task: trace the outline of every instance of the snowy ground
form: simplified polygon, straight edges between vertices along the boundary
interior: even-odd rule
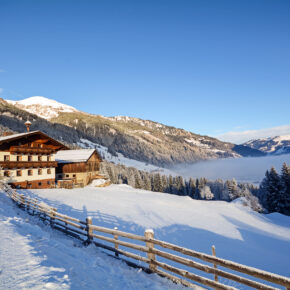
[[[81,243],[73,239],[69,238],[45,225],[36,218],[31,216],[19,209],[2,193],[0,193],[0,231],[1,235],[0,250],[0,289],[176,289],[183,288],[174,284],[168,280],[160,277],[155,274],[149,275],[140,270],[130,268],[126,264],[108,256],[94,246],[84,248]]]
[[[188,197],[182,197],[166,194],[134,189],[126,185],[112,185],[105,188],[86,187],[82,189],[55,189],[23,191],[26,195],[35,196],[46,203],[57,208],[59,212],[84,220],[88,216],[93,216],[93,224],[112,228],[116,226],[121,230],[143,235],[146,228],[153,228],[156,238],[210,254],[212,244],[216,246],[218,256],[275,273],[290,277],[290,218],[279,214],[261,215],[242,205],[239,201],[228,203],[221,201],[203,201],[193,200]],[[171,289],[177,286],[155,275],[149,275],[130,268],[124,264],[109,257],[95,247],[84,248],[79,243],[56,232],[38,222],[36,218],[30,217],[25,213],[13,206],[5,196],[0,194],[0,229],[1,233],[0,254],[0,289],[28,288],[41,289],[46,288],[69,289],[105,289],[109,287],[113,289]],[[222,282],[241,289],[248,288],[221,278]]]
[[[112,185],[105,188],[99,188],[89,187],[71,190],[61,189],[24,191],[33,196],[37,196],[42,200],[51,205],[58,208],[58,211],[83,220],[88,216],[92,216],[94,224],[112,228],[116,226],[121,230],[143,235],[146,228],[153,228],[158,239],[170,242],[189,248],[210,254],[212,244],[216,246],[218,256],[261,269],[290,277],[290,217],[275,213],[267,215],[259,214],[244,206],[239,202],[228,203],[221,201],[199,201],[185,197],[134,189],[126,185]]]

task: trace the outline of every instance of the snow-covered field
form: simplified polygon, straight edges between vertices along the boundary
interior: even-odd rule
[[[94,224],[111,228],[116,226],[121,230],[143,235],[145,229],[154,228],[156,238],[206,253],[211,253],[211,246],[215,244],[217,251],[217,256],[279,274],[290,277],[290,217],[275,213],[267,215],[258,214],[238,201],[230,203],[219,201],[200,201],[185,197],[134,189],[126,185],[112,185],[105,188],[88,187],[74,190],[58,189],[24,191],[29,195],[36,196],[51,206],[57,207],[59,212],[84,220],[88,216],[92,216]]]
[[[36,218],[30,216],[12,204],[12,201],[2,193],[0,193],[0,231],[1,235],[0,244],[0,289],[95,289],[181,289],[182,287],[172,283],[168,280],[160,277],[155,274],[149,275],[138,269],[129,268],[126,264],[113,258],[108,256],[94,246],[83,247],[81,243],[75,240],[69,238],[45,225]]]

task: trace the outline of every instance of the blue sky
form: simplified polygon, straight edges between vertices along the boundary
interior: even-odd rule
[[[255,130],[290,125],[290,1],[272,0],[220,0],[144,0],[62,1],[29,1],[0,0],[0,89],[2,98],[17,100],[33,96],[45,96],[73,106],[87,112],[109,116],[125,115],[149,119],[211,136],[221,136],[228,132]]]

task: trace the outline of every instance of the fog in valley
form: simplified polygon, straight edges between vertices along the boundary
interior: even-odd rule
[[[249,158],[241,158],[212,160],[208,161],[203,161],[192,164],[186,164],[179,165],[174,167],[173,170],[179,174],[183,175],[185,177],[192,177],[196,178],[205,177],[208,179],[213,180],[220,178],[224,180],[234,178],[238,181],[243,182],[249,182],[258,185],[265,175],[266,170],[274,166],[279,173],[284,161],[290,166],[290,154],[286,155],[272,156]]]

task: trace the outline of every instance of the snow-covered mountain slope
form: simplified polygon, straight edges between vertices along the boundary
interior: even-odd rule
[[[46,98],[41,96],[36,96],[28,98],[18,101],[7,100],[7,102],[16,106],[21,109],[25,110],[33,114],[35,114],[42,118],[49,119],[56,117],[62,112],[66,112],[69,113],[73,112],[77,112],[78,111],[74,108],[68,105],[63,104],[51,99]]]
[[[5,106],[5,102],[3,99],[2,110],[0,102],[0,112],[10,115],[4,121],[12,123],[13,118],[13,112],[22,121],[24,117],[24,110],[37,114],[38,116],[47,118],[54,130],[61,127],[69,127],[75,131],[75,136],[86,136],[87,139],[106,147],[110,148],[110,152],[118,154],[119,153],[127,158],[164,167],[180,163],[191,163],[202,160],[248,156],[258,156],[264,154],[259,151],[242,145],[237,145],[221,141],[212,137],[199,135],[188,131],[148,120],[143,120],[138,118],[124,117],[120,116],[116,117],[107,117],[85,113],[68,106],[50,100],[37,97],[24,100],[17,103],[13,106]],[[66,143],[70,143],[75,137],[64,138],[64,133],[57,138]],[[32,122],[32,126],[46,132],[46,128],[41,128],[43,123],[38,120],[36,125]],[[15,112],[15,105],[19,111],[21,109],[22,112]],[[12,129],[21,126],[15,124]],[[31,116],[32,120],[36,117]]]
[[[59,212],[84,220],[88,215],[92,216],[94,224],[111,228],[117,227],[121,230],[142,235],[144,234],[144,230],[150,228],[154,229],[156,238],[199,251],[210,254],[212,245],[216,246],[217,256],[286,276],[290,277],[290,262],[288,253],[290,253],[290,217],[275,213],[266,215],[259,214],[244,206],[242,202],[237,201],[230,203],[219,201],[204,201],[196,200],[186,197],[134,189],[126,185],[112,185],[105,188],[98,188],[89,186],[82,189],[67,190],[63,189],[55,189],[24,191],[24,193],[38,198],[48,204],[57,208]],[[240,288],[241,285],[232,284],[229,285]]]
[[[285,154],[290,153],[290,135],[285,135],[281,136],[278,136],[266,138],[251,140],[243,144],[243,145],[248,146],[254,149],[257,149],[266,153],[271,154]]]
[[[25,212],[14,206],[9,198],[0,193],[0,230],[1,234],[0,251],[0,289],[98,289],[102,290],[111,289],[183,289],[183,287],[173,284],[168,280],[155,275],[148,275],[141,270],[130,268],[124,263],[106,255],[100,250],[94,246],[85,247],[78,241],[71,239],[43,224],[36,217],[31,217]]]
[[[124,155],[120,153],[116,153],[113,155],[110,153],[108,148],[99,144],[90,141],[86,139],[81,138],[77,145],[82,148],[93,148],[97,150],[100,154],[103,159],[109,162],[112,162],[116,164],[124,165],[128,167],[133,167],[143,171],[159,173],[162,174],[175,176],[177,174],[171,170],[153,165],[148,163],[142,162],[137,160],[131,159],[124,157]]]

